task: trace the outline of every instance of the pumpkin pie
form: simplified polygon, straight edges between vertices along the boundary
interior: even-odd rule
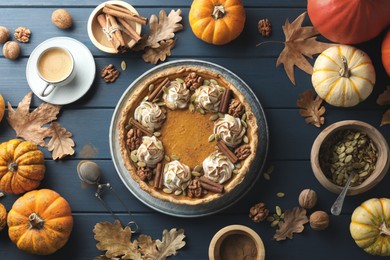
[[[187,66],[189,67],[169,68],[142,81],[136,88],[124,107],[118,127],[120,150],[125,166],[132,178],[138,183],[139,187],[154,197],[166,201],[177,204],[196,205],[207,203],[220,198],[234,189],[242,182],[249,170],[250,166],[254,160],[258,143],[258,125],[250,105],[240,91],[220,74],[203,68]]]

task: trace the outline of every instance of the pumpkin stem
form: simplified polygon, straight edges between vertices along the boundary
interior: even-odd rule
[[[224,17],[226,13],[225,14],[225,10],[223,6],[224,5],[216,5],[218,6],[214,6],[214,11],[213,9],[212,17],[215,19],[213,20],[217,20]]]
[[[33,213],[29,215],[30,229],[40,229],[42,228],[44,224],[44,220],[35,213]]]
[[[379,228],[380,233],[378,234],[383,235],[390,236],[390,228],[388,227],[387,226],[385,221],[383,221]]]
[[[13,172],[15,172],[18,168],[18,164],[15,162],[13,162],[9,164],[8,167],[8,171]]]
[[[340,69],[339,74],[340,72],[340,76],[348,78],[350,77],[350,69],[349,71],[347,60],[345,56],[343,56],[341,57],[343,65],[344,66]]]

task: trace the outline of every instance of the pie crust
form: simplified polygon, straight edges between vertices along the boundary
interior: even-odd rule
[[[138,184],[140,188],[154,197],[166,201],[176,204],[194,205],[205,204],[220,198],[231,191],[241,183],[249,171],[250,167],[254,160],[258,144],[258,127],[257,122],[250,105],[236,87],[219,74],[203,68],[187,66],[183,66],[178,68],[168,68],[146,79],[139,84],[125,105],[119,123],[118,128],[120,151],[125,166],[131,176]],[[167,77],[172,81],[178,78],[184,79],[190,72],[194,72],[204,79],[213,79],[217,81],[219,86],[232,90],[232,98],[238,99],[245,108],[247,129],[246,134],[249,140],[248,144],[250,145],[251,153],[246,159],[238,162],[241,166],[236,174],[232,174],[231,179],[223,184],[224,188],[224,193],[218,193],[208,192],[199,198],[193,198],[183,195],[178,195],[165,193],[162,189],[155,189],[151,182],[142,181],[137,174],[137,166],[130,158],[131,152],[126,144],[127,132],[130,119],[134,117],[134,112],[137,107],[149,93],[149,87],[152,83],[155,87]],[[197,141],[192,136],[188,138],[182,136],[176,137],[177,144]],[[209,120],[211,113],[207,113],[203,115],[196,111],[187,115],[190,116],[196,114],[205,117]],[[164,148],[174,144],[174,139],[170,142],[163,142]],[[199,123],[197,131],[205,131],[203,126]],[[168,108],[166,108],[168,118],[170,112],[176,113],[177,109],[173,111]],[[167,127],[176,127],[175,124],[171,124]],[[217,142],[213,141],[211,145],[215,146]],[[213,134],[212,130],[206,136]],[[201,142],[209,143],[207,139]],[[192,162],[185,162],[188,164],[195,164]],[[203,160],[198,163],[202,165]],[[165,163],[165,159],[161,162]],[[163,125],[163,128],[168,126]],[[180,140],[185,138],[187,140]],[[188,107],[184,109],[188,110]]]

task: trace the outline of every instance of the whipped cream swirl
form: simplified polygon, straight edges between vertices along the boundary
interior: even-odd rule
[[[139,147],[137,151],[137,155],[138,161],[143,162],[145,162],[148,167],[153,168],[164,158],[164,149],[161,141],[159,140],[154,136],[151,137],[145,136],[142,139],[142,143]]]
[[[163,98],[167,107],[173,110],[177,109],[177,108],[181,109],[186,107],[188,104],[190,97],[190,90],[186,88],[185,82],[181,83],[176,80],[169,83],[171,84],[167,87],[167,93],[164,93]]]
[[[234,165],[223,153],[216,151],[209,155],[203,162],[204,176],[211,180],[211,181],[222,184],[230,179],[232,175],[232,171],[234,170]]]
[[[154,131],[156,129],[160,128],[166,118],[166,115],[156,103],[148,102],[149,101],[144,101],[140,103],[140,104],[135,110],[134,114],[134,118],[144,126],[150,130]]]
[[[179,190],[181,191],[186,189],[191,179],[191,173],[190,168],[186,165],[176,160],[172,161],[165,165],[163,179],[163,185],[167,188],[173,191],[173,192]]]
[[[195,104],[199,107],[206,111],[211,112],[217,112],[221,101],[221,93],[218,88],[217,85],[211,84],[209,85],[203,85],[198,88],[194,93],[195,97]]]
[[[218,134],[221,139],[227,144],[227,146],[234,148],[235,147],[241,143],[244,135],[245,135],[246,129],[242,124],[240,118],[236,118],[226,113],[224,117],[217,120],[214,125],[214,134]]]

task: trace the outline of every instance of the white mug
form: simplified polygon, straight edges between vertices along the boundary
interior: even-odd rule
[[[41,92],[40,96],[46,97],[57,87],[65,86],[73,80],[76,74],[75,65],[73,57],[71,53],[66,48],[62,47],[51,47],[44,50],[38,57],[36,65],[38,74],[41,79],[47,83]]]

